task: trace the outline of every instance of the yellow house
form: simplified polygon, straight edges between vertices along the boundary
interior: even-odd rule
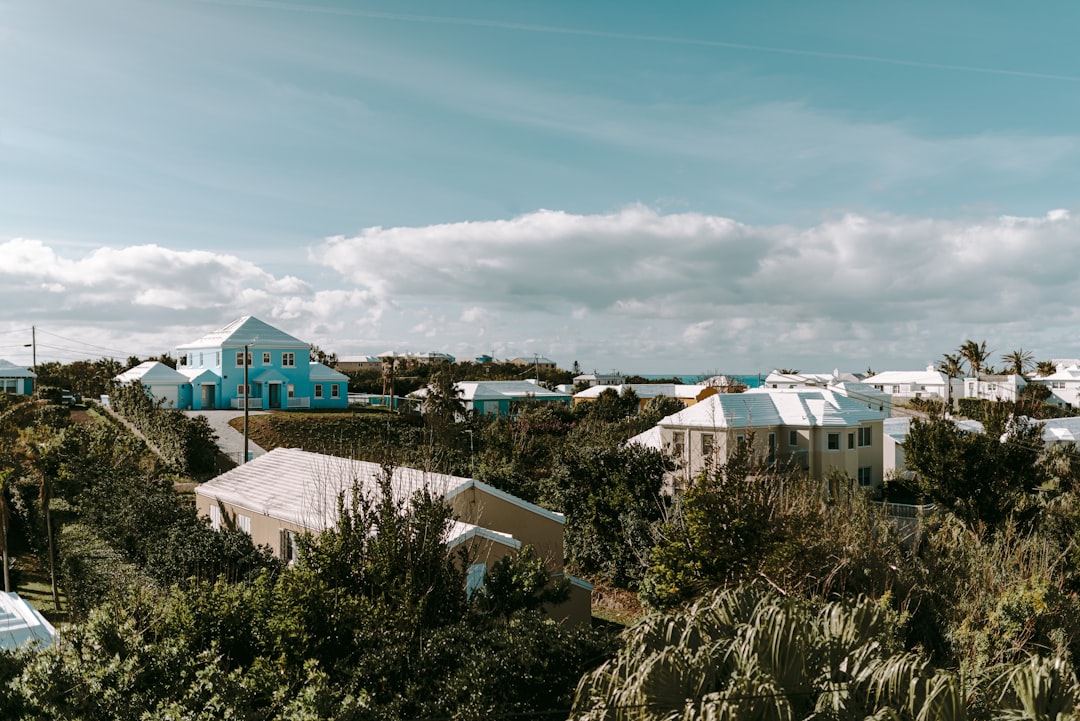
[[[736,445],[753,439],[755,455],[767,463],[792,464],[805,470],[813,478],[824,478],[831,469],[838,469],[864,488],[878,487],[882,482],[884,461],[883,412],[868,407],[860,401],[830,390],[804,387],[788,389],[756,388],[740,394],[717,394],[700,403],[665,418],[654,428],[634,438],[630,442],[665,450],[679,466],[674,480],[685,483],[713,465],[724,463]]]
[[[256,545],[267,545],[286,562],[295,559],[297,535],[318,532],[336,523],[338,497],[349,498],[354,483],[369,500],[375,498],[383,468],[378,464],[292,449],[276,449],[198,486],[195,492],[197,512],[209,518],[212,526],[218,529],[224,523],[249,533]],[[390,485],[396,499],[406,500],[422,488],[445,500],[452,510],[455,520],[446,540],[451,548],[464,548],[470,561],[468,575],[470,588],[481,583],[487,568],[528,544],[545,560],[552,577],[564,576],[563,545],[564,516],[527,502],[474,479],[426,472],[409,468],[395,468]],[[591,584],[570,575],[570,599],[549,611],[551,617],[573,623],[588,623],[591,617]]]
[[[720,389],[711,385],[698,385],[663,383],[650,384],[595,385],[581,391],[573,396],[574,404],[593,402],[605,391],[611,390],[621,395],[625,389],[632,389],[640,401],[640,406],[643,410],[651,399],[662,396],[678,399],[685,406],[691,406],[718,393]]]

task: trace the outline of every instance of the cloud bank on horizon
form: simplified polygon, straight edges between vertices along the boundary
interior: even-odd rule
[[[0,357],[26,361],[23,332],[31,323],[69,340],[39,351],[39,360],[158,354],[242,315],[253,314],[339,355],[389,350],[443,350],[463,358],[492,350],[499,356],[546,354],[567,367],[576,359],[586,368],[662,373],[753,372],[786,365],[812,370],[921,367],[968,338],[986,339],[1000,354],[1021,346],[1042,358],[1080,355],[1074,332],[1080,313],[1066,299],[1080,297],[1078,221],[1065,209],[1040,216],[945,219],[849,214],[805,227],[753,225],[702,213],[662,213],[640,204],[611,213],[586,215],[544,209],[508,219],[405,227],[368,227],[356,235],[325,238],[307,248],[307,261],[278,276],[251,258],[210,250],[173,250],[150,244],[82,251],[36,239],[9,239],[0,248]],[[81,344],[90,344],[101,353],[85,353]]]

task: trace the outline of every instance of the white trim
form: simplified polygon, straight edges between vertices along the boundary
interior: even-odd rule
[[[522,543],[509,534],[504,533],[484,528],[478,526],[474,526],[465,532],[447,540],[447,544],[448,548],[453,548],[475,537],[483,538],[500,544],[515,550],[520,550]]]
[[[552,511],[526,501],[475,479],[469,479],[468,481],[448,491],[445,496],[448,501],[467,490],[474,488],[526,510],[564,525],[566,521],[564,514]]]

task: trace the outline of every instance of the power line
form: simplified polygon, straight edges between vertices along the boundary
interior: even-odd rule
[[[96,345],[61,335],[38,327],[36,331],[70,342],[86,346],[98,350],[106,351],[123,355],[139,355],[139,354]]]

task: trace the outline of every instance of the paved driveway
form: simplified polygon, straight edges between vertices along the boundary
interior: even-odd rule
[[[244,416],[242,410],[208,410],[204,411],[183,411],[188,417],[205,416],[218,437],[218,445],[221,451],[239,463],[243,456],[244,439],[242,432],[236,430],[229,425],[230,419]],[[267,452],[248,438],[248,451],[253,458],[263,455]],[[248,415],[253,416],[266,413],[266,411],[251,410]]]

